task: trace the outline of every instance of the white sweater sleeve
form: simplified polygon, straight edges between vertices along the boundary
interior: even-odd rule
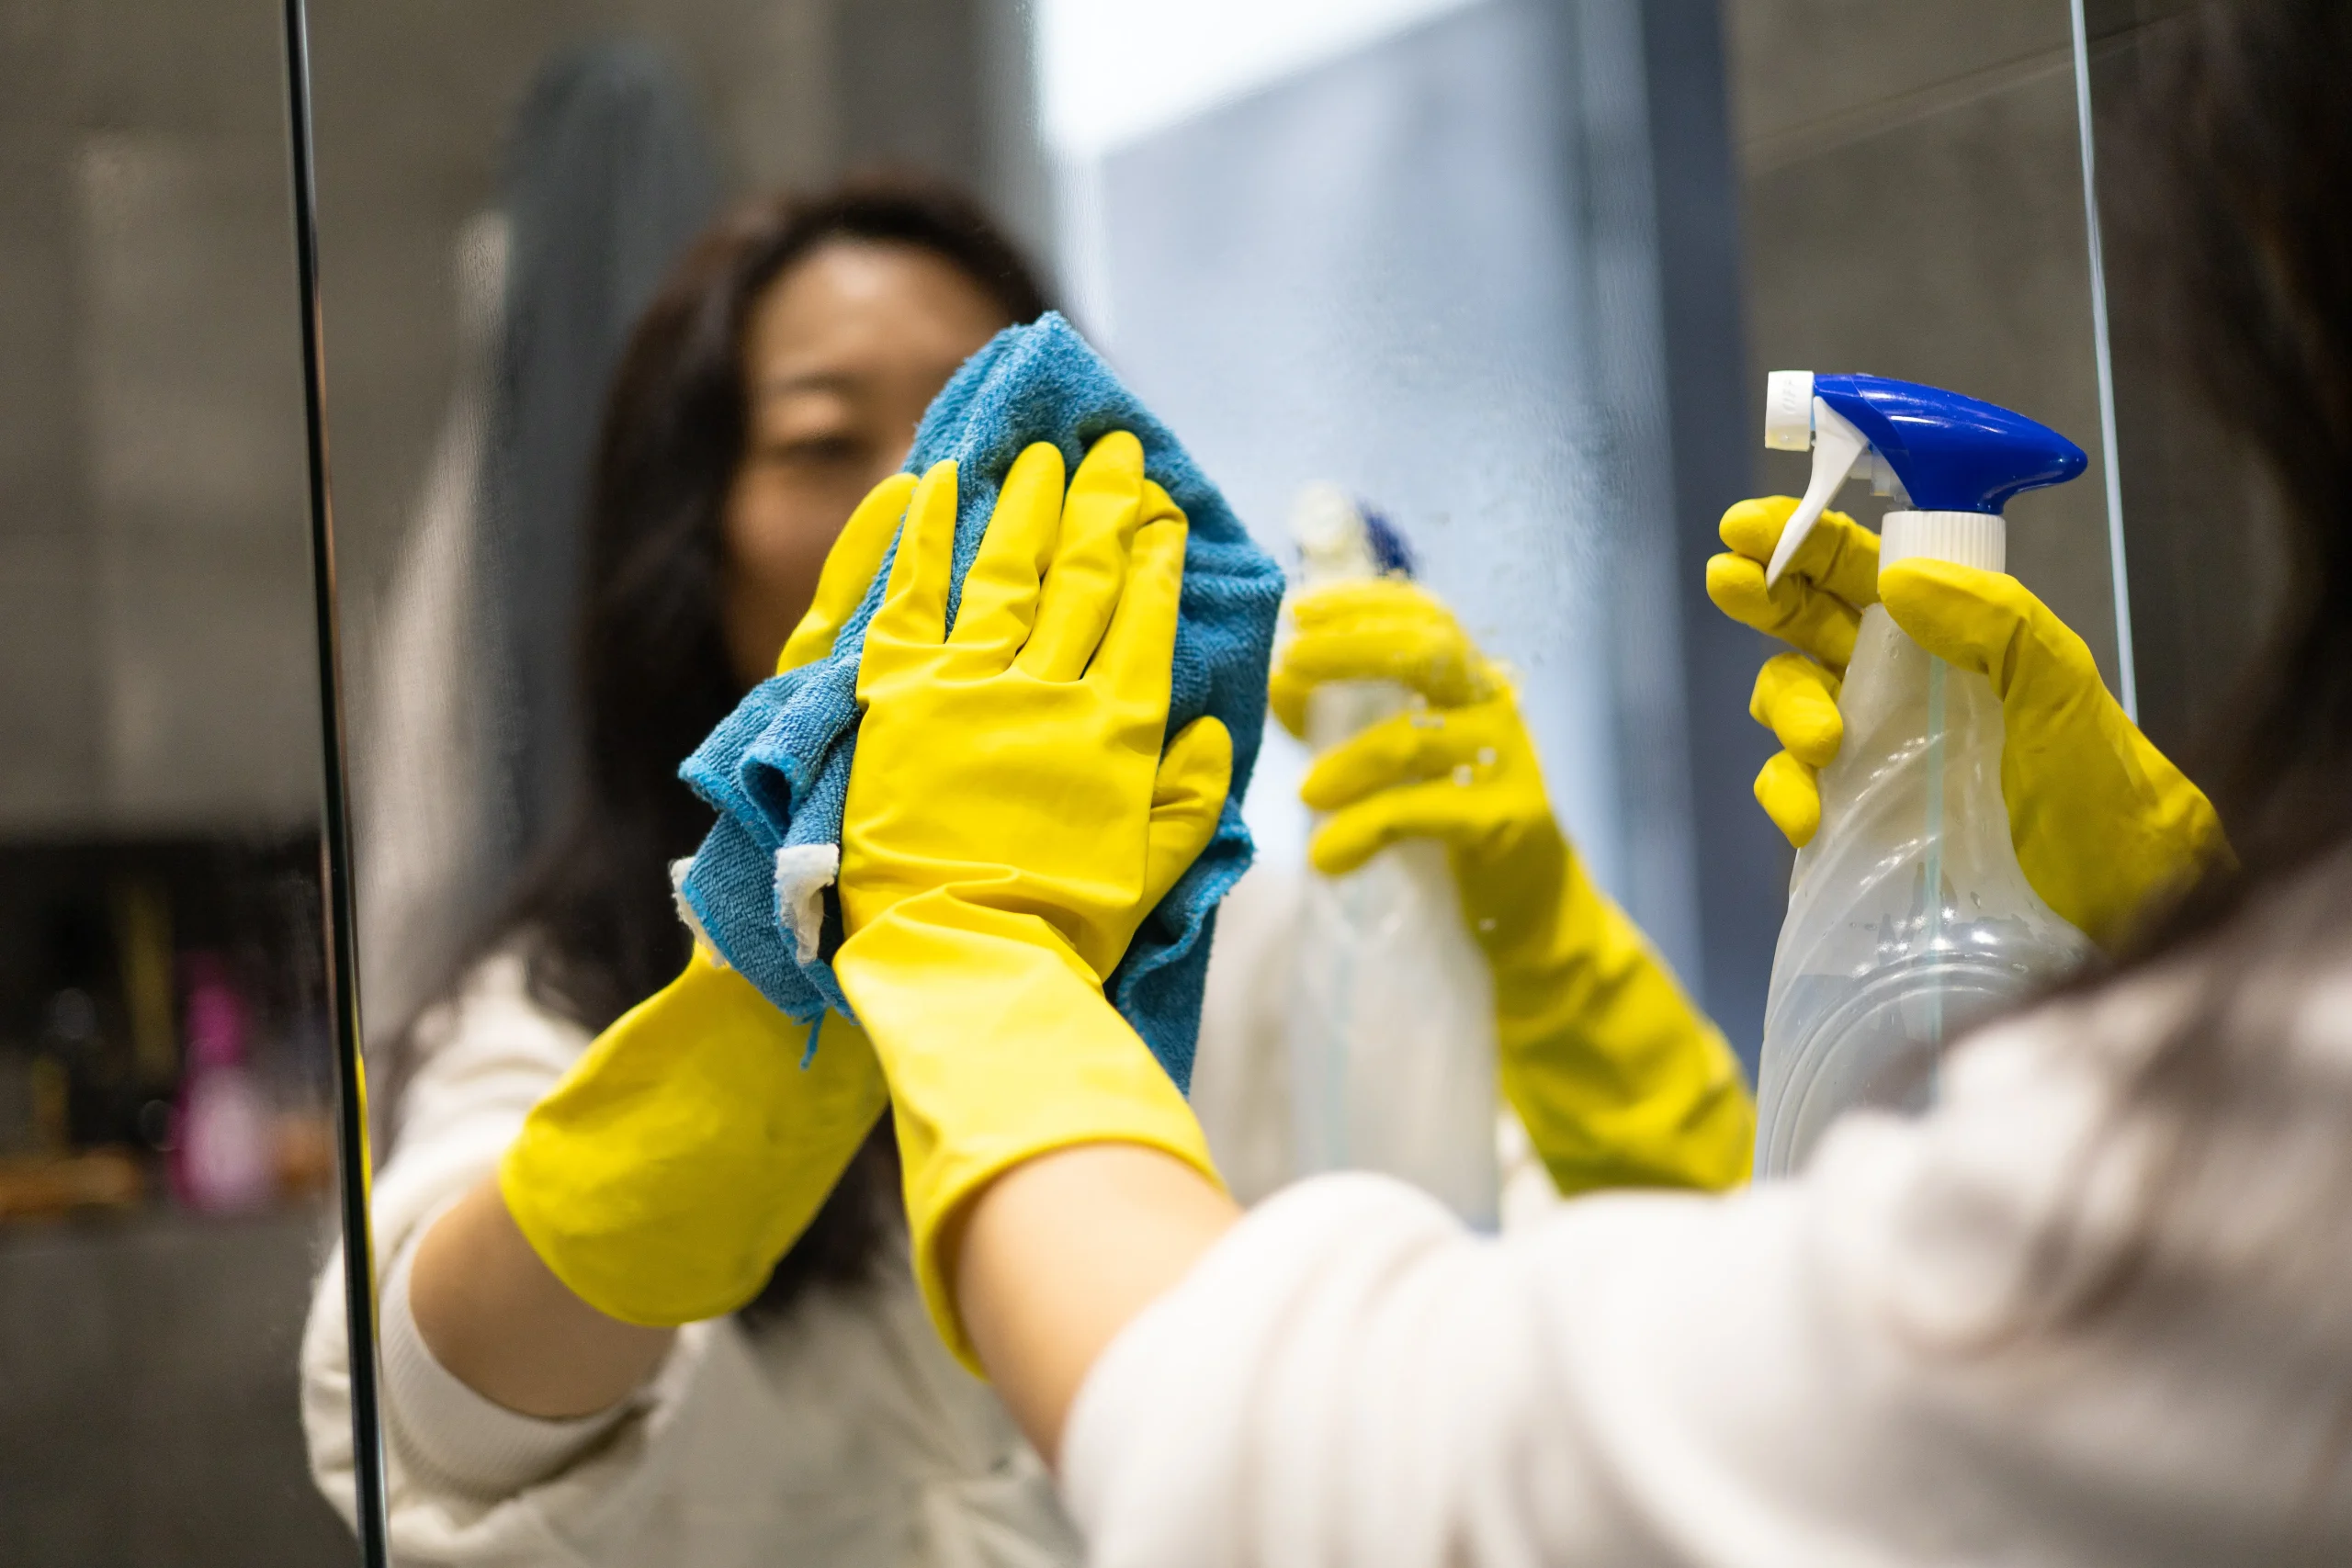
[[[1374,1176],[1322,1177],[1264,1203],[1112,1345],[1082,1388],[1064,1438],[1065,1493],[1098,1563],[1197,1568],[1450,1568],[1455,1564],[2135,1564],[2264,1562],[2324,1444],[2324,1378],[2281,1374],[2244,1323],[2214,1323],[2211,1292],[2188,1288],[2102,1326],[2018,1345],[2018,1287],[2054,1208],[2081,1190],[2077,1153],[2114,1104],[2110,1080],[2087,1063],[2079,1021],[2052,1016],[1987,1036],[1951,1065],[1944,1110],[1922,1123],[1856,1117],[1827,1141],[1804,1179],[1728,1198],[1630,1193],[1573,1201],[1539,1226],[1498,1241],[1472,1236],[1411,1189]]]
[[[407,1467],[417,1470],[446,1489],[490,1496],[514,1492],[547,1477],[589,1449],[628,1413],[627,1400],[597,1414],[572,1419],[540,1419],[512,1411],[482,1396],[440,1364],[417,1326],[410,1303],[409,1279],[416,1247],[411,1244],[394,1262],[379,1289],[379,1334],[384,1405]]]

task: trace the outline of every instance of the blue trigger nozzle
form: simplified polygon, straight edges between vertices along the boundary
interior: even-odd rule
[[[1813,377],[1813,394],[1855,427],[1894,471],[1915,509],[2000,514],[2008,501],[2023,491],[2067,482],[2086,468],[2087,455],[2071,440],[2036,421],[1988,402],[1936,388],[1869,375],[1841,374]]]

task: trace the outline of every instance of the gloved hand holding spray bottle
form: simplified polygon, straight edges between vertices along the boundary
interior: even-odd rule
[[[1768,1176],[1796,1170],[1837,1115],[1858,1105],[1917,1111],[1930,1101],[1944,1045],[1961,1030],[2084,959],[2091,944],[2039,897],[2020,866],[2002,789],[2003,708],[1985,677],[1931,657],[1874,604],[1865,609],[1839,700],[1844,743],[1820,776],[1821,829],[1797,855],[1789,911],[1775,954],[1760,1062],[1758,1169]],[[1902,504],[1882,525],[1880,570],[1907,559],[1942,560],[1996,573],[2006,567],[2005,504],[2018,492],[2071,480],[2087,466],[2084,452],[2062,435],[2018,414],[1952,392],[1870,376],[1775,372],[1769,382],[1767,446],[1814,452],[1811,485],[1781,532],[1765,579],[1776,582],[1839,487],[1858,474]]]

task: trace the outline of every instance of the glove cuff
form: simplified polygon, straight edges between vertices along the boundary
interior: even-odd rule
[[[999,1175],[1053,1150],[1091,1143],[1130,1143],[1158,1149],[1191,1166],[1222,1189],[1198,1121],[1138,1035],[1108,1002],[1091,970],[1044,919],[969,905],[935,892],[904,901],[849,938],[835,957],[835,969],[883,1063],[898,1134],[917,1283],[942,1340],[968,1369],[980,1371],[954,1300],[949,1245],[966,1204]]]
[[[755,1296],[780,1258],[813,1218],[884,1109],[885,1092],[871,1050],[854,1030],[835,1019],[816,1055],[801,1065],[807,1030],[769,1005],[747,979],[697,954],[677,980],[614,1022],[529,1114],[497,1170],[501,1196],[524,1237],[558,1279],[590,1306],[622,1322],[664,1327],[727,1314]]]
[[[1500,1086],[1563,1193],[1628,1185],[1726,1189],[1747,1180],[1754,1151],[1753,1106],[1736,1057],[1712,1022],[1694,1006],[1627,916],[1593,885],[1572,859],[1554,919],[1539,942],[1532,942],[1495,973]]]

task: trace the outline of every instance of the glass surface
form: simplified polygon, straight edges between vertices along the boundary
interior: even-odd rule
[[[323,993],[318,834],[320,765],[300,372],[278,9],[254,0],[209,6],[111,0],[65,6],[0,0],[0,1553],[25,1563],[307,1564],[352,1561],[352,1539],[308,1475],[294,1361],[312,1280],[334,1245],[334,1075]]]
[[[1630,0],[1321,3],[1233,7],[785,3],[388,7],[321,0],[312,10],[325,320],[368,1022],[381,1140],[379,1241],[389,1277],[418,1229],[414,1179],[435,1145],[422,1078],[452,1045],[433,1009],[499,944],[516,889],[543,886],[599,701],[574,668],[598,426],[623,344],[680,248],[728,209],[885,162],[949,179],[978,197],[1049,272],[1070,315],[1217,479],[1262,544],[1288,564],[1292,503],[1307,485],[1334,483],[1383,513],[1483,643],[1517,667],[1559,805],[1590,863],[1695,981],[1702,969],[1682,648],[1686,621],[1704,612],[1682,516],[1690,400],[1668,366],[1668,339],[1736,290],[1726,265],[1677,294],[1663,276],[1653,125],[1682,92],[1715,129],[1709,225],[1729,223],[1720,41],[1705,32],[1695,90],[1668,67]],[[898,1438],[821,1462],[746,1434],[762,1459],[712,1505],[754,1516],[780,1495],[887,1488]],[[1272,874],[1305,875],[1297,752],[1264,765],[1247,805]],[[507,1128],[595,1021],[584,1007],[557,1019],[561,1048],[508,1084]],[[724,1325],[784,1384],[800,1318]],[[880,1387],[831,1395],[823,1421],[890,1404]],[[1711,515],[1736,493],[1719,486],[1690,507]],[[784,1553],[808,1516],[763,1539]]]
[[[2141,682],[2141,719],[2152,740],[2197,777],[2218,760],[2205,748],[2228,728],[2229,707],[2287,585],[2276,506],[2267,479],[2217,423],[2190,374],[2181,321],[2149,303],[2151,286],[2130,246],[2109,245],[2108,269],[2124,521]],[[2101,166],[2127,174],[2145,48],[2189,6],[2188,0],[2088,0],[2085,6],[2090,85]],[[2121,181],[2106,181],[2100,197],[2110,230],[2125,220],[2117,206]]]
[[[2044,419],[2094,451],[2090,477],[2016,508],[2012,564],[2119,671],[2070,15],[2063,0],[1890,6],[1792,0],[1668,8],[1623,0],[725,0],[386,6],[322,0],[313,13],[321,216],[368,1045],[379,1088],[383,1258],[394,1274],[429,1212],[481,1180],[526,1108],[606,1018],[667,976],[641,964],[630,995],[571,994],[552,967],[509,1024],[528,1038],[469,1134],[448,1134],[449,998],[489,958],[576,909],[547,898],[603,844],[564,837],[604,701],[578,663],[598,508],[594,452],[660,423],[605,412],[624,346],[684,247],[727,214],[885,163],[960,186],[1046,269],[1069,314],[1190,446],[1266,547],[1288,565],[1297,498],[1330,484],[1383,515],[1483,646],[1515,667],[1557,808],[1589,863],[1751,1055],[1786,891],[1786,855],[1747,795],[1768,745],[1744,711],[1762,643],[1720,620],[1701,586],[1724,507],[1803,476],[1762,459],[1761,400],[1767,369],[1867,370],[1952,387]],[[854,1370],[802,1297],[711,1330],[734,1361],[693,1360],[632,1409],[609,1485],[675,1437],[645,1415],[748,1359],[783,1395],[745,1416],[724,1464],[679,1460],[659,1503],[596,1528],[654,1530],[684,1562],[722,1551],[673,1521],[722,1517],[775,1555],[913,1529],[881,1502],[936,1431],[973,1434],[1012,1530],[1065,1552],[992,1405],[941,1407],[877,1433],[931,1348],[895,1340],[890,1363]],[[1208,1066],[1195,1095],[1238,1189],[1259,1191],[1287,1176],[1280,1073]],[[1246,806],[1270,880],[1304,876],[1303,751],[1274,734]],[[726,592],[740,583],[710,487],[676,513]],[[1223,930],[1279,978],[1283,925],[1235,899]],[[923,1529],[952,1531],[978,1495],[942,1481]],[[847,1320],[880,1334],[894,1286],[869,1284]],[[656,651],[657,626],[609,623],[599,635]],[[663,915],[658,861],[628,895]],[[673,964],[684,939],[657,919],[647,940]],[[729,701],[758,665],[729,643]],[[842,1424],[820,1457],[786,1438]],[[1211,982],[1209,1030],[1240,1018]],[[404,1507],[434,1506],[413,1468]],[[571,1453],[541,1478],[586,1472]]]
[[[1238,42],[1204,54],[1218,20],[1181,6],[1135,6],[1116,27],[1084,6],[1042,12],[1045,90],[1064,260],[1075,310],[1224,486],[1263,545],[1291,561],[1290,513],[1310,485],[1335,484],[1391,520],[1417,554],[1419,571],[1489,651],[1516,666],[1555,801],[1600,881],[1623,897],[1684,971],[1698,976],[1677,637],[1687,599],[1673,578],[1671,460],[1638,6],[1500,4],[1300,7],[1298,28],[1233,29]],[[1297,863],[1306,829],[1294,794],[1306,758],[1277,735],[1248,806],[1270,862]],[[1173,60],[1175,85],[1124,113],[1101,85],[1139,54]]]

